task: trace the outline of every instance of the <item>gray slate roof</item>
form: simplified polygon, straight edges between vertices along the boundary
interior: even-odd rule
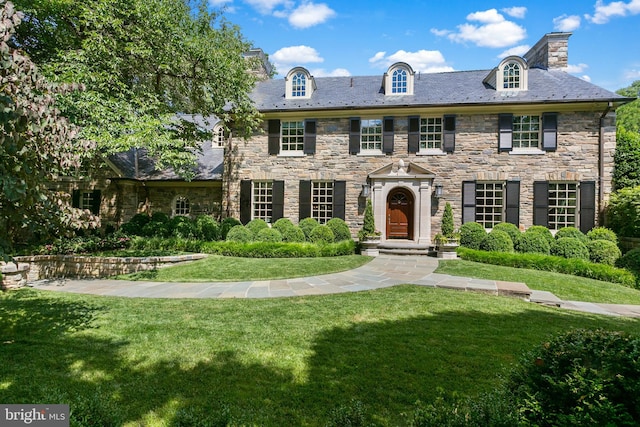
[[[552,102],[624,101],[629,99],[616,94],[557,69],[548,70],[531,67],[528,71],[528,91],[498,91],[482,82],[492,70],[465,71],[414,75],[414,95],[385,96],[382,89],[383,76],[325,77],[315,78],[317,88],[310,99],[285,99],[285,79],[269,80],[258,83],[251,96],[257,107],[261,112],[330,109],[377,108],[400,106],[456,106],[486,104],[510,104]]]

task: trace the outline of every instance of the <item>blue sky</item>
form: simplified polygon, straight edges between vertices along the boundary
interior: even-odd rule
[[[522,55],[547,32],[566,31],[574,33],[569,40],[569,63],[568,72],[612,91],[629,86],[634,80],[640,80],[640,0],[607,1],[603,0],[541,0],[525,2],[448,0],[444,1],[285,0],[208,0],[212,9],[222,9],[226,19],[239,26],[244,36],[256,47],[262,48],[276,66],[280,78],[293,66],[304,66],[315,76],[382,75],[393,62],[403,61],[409,63],[417,73],[485,69],[496,67],[502,58],[511,54]]]

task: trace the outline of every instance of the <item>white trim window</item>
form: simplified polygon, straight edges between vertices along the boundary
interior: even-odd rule
[[[312,181],[311,208],[311,217],[317,220],[320,224],[324,224],[333,217],[333,189],[334,181]]]
[[[406,94],[408,90],[408,74],[406,69],[402,68],[398,68],[393,71],[392,76],[392,85],[391,94]]]
[[[511,62],[504,65],[503,71],[503,89],[519,89],[521,85],[521,68],[519,64],[515,62]]]
[[[361,119],[360,140],[360,146],[361,152],[375,152],[380,153],[382,152],[383,130],[383,119]]]
[[[304,121],[281,121],[281,140],[280,153],[304,153],[304,129],[305,131]]]
[[[441,117],[429,117],[425,118],[420,118],[420,151],[429,150],[442,150],[442,135],[443,125]]]
[[[269,223],[271,223],[273,211],[273,181],[252,181],[252,219],[262,219]]]
[[[578,198],[578,183],[574,182],[549,182],[548,197],[548,228],[555,230],[570,226],[575,226],[578,224],[577,215],[579,203]]]
[[[504,182],[476,182],[475,201],[475,221],[481,224],[486,228],[492,228],[498,223],[503,222],[504,214]]]
[[[174,216],[188,216],[190,213],[190,202],[188,198],[184,196],[179,196],[175,198],[173,206]]]
[[[291,97],[306,97],[306,93],[307,81],[306,75],[302,72],[297,72],[292,78],[292,82]]]
[[[213,134],[213,146],[216,147],[224,147],[225,145],[226,139],[226,135],[223,127],[222,126],[218,126],[214,129]]]
[[[539,115],[513,115],[512,136],[513,149],[525,148],[523,149],[532,148],[536,149],[540,147],[540,140],[541,120]]]

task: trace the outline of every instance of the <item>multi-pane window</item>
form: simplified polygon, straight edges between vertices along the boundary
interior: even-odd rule
[[[576,226],[577,222],[576,220],[577,208],[578,187],[577,183],[549,183],[548,206],[549,211],[548,222],[549,229],[557,230],[564,227],[571,226]]]
[[[509,63],[504,66],[503,73],[503,89],[515,89],[520,88],[521,70],[520,65],[516,63]]]
[[[269,223],[270,223],[272,218],[273,198],[273,181],[253,181],[252,200],[252,219],[262,219]]]
[[[407,76],[407,72],[404,68],[400,68],[395,70],[392,74],[392,88],[391,92],[395,94],[407,93],[407,80],[408,80]]]
[[[333,182],[315,181],[312,184],[312,192],[311,196],[312,204],[311,214],[312,218],[316,219],[320,224],[324,224],[333,217]]]
[[[304,147],[304,121],[287,122],[283,121],[281,124],[281,151],[303,151]]]
[[[86,209],[91,210],[94,205],[94,194],[91,190],[87,192],[82,192],[81,195],[80,200],[80,204],[79,208],[82,209]]]
[[[438,117],[439,118],[420,118],[420,149],[441,149],[442,137],[442,118]]]
[[[512,136],[513,148],[538,148],[540,141],[540,115],[524,115],[520,116],[514,115],[513,119]]]
[[[306,77],[304,73],[296,73],[292,79],[292,97],[306,97]]]
[[[486,228],[493,228],[493,226],[503,221],[503,211],[504,189],[503,183],[499,182],[476,182],[475,214],[476,222],[480,223]]]
[[[363,119],[361,122],[361,150],[382,150],[382,119]]]
[[[225,143],[225,133],[223,127],[219,127],[214,130],[214,144],[213,142],[214,147],[224,147]]]
[[[174,214],[177,215],[189,215],[190,213],[190,204],[189,199],[183,196],[180,196],[176,198],[174,206]]]

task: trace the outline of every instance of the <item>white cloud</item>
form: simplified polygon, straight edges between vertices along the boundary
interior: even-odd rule
[[[293,4],[291,0],[246,0],[244,1],[253,7],[262,14],[271,14],[273,10],[277,7],[282,5],[286,8],[290,8]]]
[[[429,73],[454,71],[453,67],[448,66],[441,52],[435,51],[420,50],[415,52],[409,52],[400,50],[388,56],[383,52],[378,52],[368,61],[378,68],[387,68],[391,65],[397,62],[404,62],[408,64],[417,72]]]
[[[491,9],[484,11],[480,11],[472,13],[466,16],[468,21],[478,21],[480,25],[473,23],[465,23],[457,26],[457,32],[452,32],[445,30],[440,30],[432,29],[431,32],[440,36],[446,36],[451,40],[458,43],[463,43],[470,42],[478,46],[485,47],[500,48],[514,45],[526,38],[526,30],[522,27],[511,21],[506,20],[496,9]]]
[[[508,49],[496,56],[501,59],[510,56],[514,55],[518,56],[522,56],[529,51],[530,47],[529,45],[520,45]]]
[[[589,65],[582,63],[578,64],[567,64],[569,65],[563,69],[568,73],[575,74],[583,73],[586,68],[587,70],[588,66]]]
[[[633,80],[640,79],[640,69],[634,69],[630,70],[626,70],[624,75],[625,77],[625,79]]]
[[[591,82],[591,77],[587,75],[582,75],[584,76],[580,76],[581,79],[587,81],[587,82]]]
[[[452,32],[449,30],[441,30],[433,28],[429,31],[433,34],[441,37],[446,36]]]
[[[606,4],[602,0],[598,0],[594,7],[595,11],[593,15],[585,14],[585,18],[589,21],[595,24],[605,24],[613,17],[623,17],[629,15],[635,15],[640,13],[640,0],[631,0],[630,2],[616,1]]]
[[[504,12],[504,13],[512,17],[521,19],[524,18],[527,11],[527,7],[511,7],[509,8],[504,8],[500,10]]]
[[[581,24],[581,20],[580,16],[576,15],[571,15],[569,16],[565,14],[557,17],[553,19],[554,28],[556,31],[567,32],[573,31],[579,28]]]
[[[323,3],[315,4],[310,2],[308,3],[304,3],[294,10],[289,17],[289,22],[293,27],[303,29],[322,23],[335,16],[336,12]]]
[[[216,7],[220,7],[223,6],[228,3],[232,3],[234,1],[232,0],[209,0],[208,2],[210,6]]]
[[[324,57],[323,59],[314,48],[304,45],[294,46],[281,48],[272,55],[269,56],[278,71],[286,73],[291,67],[311,63],[320,63],[324,61]]]
[[[327,71],[323,68],[310,70],[311,74],[316,77],[342,77],[351,76],[351,73],[347,69],[341,68],[337,68],[331,71]]]

